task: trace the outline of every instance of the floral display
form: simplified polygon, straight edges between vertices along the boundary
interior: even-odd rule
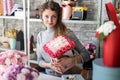
[[[85,44],[84,45],[85,49],[87,49],[90,53],[91,55],[90,56],[91,58],[95,58],[96,56],[94,50],[95,52],[96,47],[97,46],[92,43],[87,43]]]
[[[116,29],[116,26],[115,26],[113,21],[110,21],[106,22],[97,29],[95,35],[99,40],[101,40],[105,39],[105,37],[109,35],[112,31]]]
[[[70,50],[74,48],[75,46],[74,42],[70,39],[64,36],[57,36],[59,37],[55,38],[52,40],[46,43],[43,47],[44,51],[49,54],[52,58],[56,58],[60,56]]]
[[[96,48],[96,46],[92,43],[88,43],[84,44],[84,47],[89,51],[92,53],[94,53],[94,51]]]
[[[86,62],[83,63],[83,68],[86,69],[92,69],[93,65],[92,64],[93,61],[96,57],[96,52],[95,54],[96,46],[96,45],[91,42],[86,43],[84,45],[85,49],[89,51],[90,53],[90,60]]]
[[[37,80],[38,76],[39,76],[39,72],[34,68],[28,66],[20,65],[12,65],[10,66],[3,72],[2,77],[3,80]]]
[[[24,64],[28,59],[27,55],[23,52],[22,52],[15,50],[8,50],[4,52],[1,52],[0,55],[0,65],[4,65],[9,66],[15,64]]]

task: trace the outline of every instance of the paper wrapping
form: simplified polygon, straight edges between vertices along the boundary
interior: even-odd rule
[[[120,34],[119,36],[120,32],[120,25],[116,15],[116,13],[113,6],[111,2],[107,3],[106,4],[106,8],[109,19],[110,20],[112,20],[116,26],[117,27],[116,30],[115,30],[106,37],[103,42],[103,62],[105,66],[114,67],[120,67]]]

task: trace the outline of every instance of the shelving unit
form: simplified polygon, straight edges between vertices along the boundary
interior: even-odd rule
[[[28,0],[27,5],[28,11],[27,22],[28,20],[27,29],[28,29],[27,34],[28,35],[27,38],[27,42],[30,43],[30,37],[31,35],[35,35],[36,38],[36,34],[40,31],[44,29],[44,25],[42,24],[42,20],[41,19],[31,18],[30,17],[30,13],[31,11],[36,9],[36,7],[37,9],[39,5],[43,3],[41,2],[45,2],[47,0],[38,0],[35,2],[36,1],[33,2],[32,0]],[[96,15],[95,18],[96,19],[87,19],[83,21],[84,20],[64,20],[62,21],[66,24],[70,24],[69,23],[71,24],[84,25],[88,24],[86,25],[95,25],[97,29],[97,26],[98,28],[101,22],[101,8],[102,4],[101,6],[102,0],[94,0],[92,4],[94,4],[92,6],[94,7],[95,4],[97,7],[95,7],[96,9],[94,14]],[[31,58],[31,54],[35,54],[36,56],[35,52],[31,53],[29,44],[28,43],[29,48],[28,46],[28,55],[30,60],[28,60],[28,64],[30,65],[30,63],[37,64],[36,57],[35,58]],[[83,1],[87,1],[85,2],[89,1],[87,2],[89,3],[87,7],[91,6],[91,4],[89,0],[81,0]],[[61,3],[61,0],[53,0],[58,2]],[[34,31],[35,28],[37,31]],[[97,44],[99,45],[99,41]],[[93,11],[91,10],[90,10],[91,12]],[[89,12],[88,12],[88,13],[92,14]],[[36,39],[37,38],[33,39],[36,40]],[[88,15],[89,17],[89,14]],[[36,44],[36,41],[35,42]]]
[[[25,51],[23,52],[27,53],[27,48],[26,43],[27,45],[26,41],[27,39],[26,36],[27,36],[26,32],[27,34],[26,29],[27,28],[26,25],[27,27],[26,20],[26,1],[24,0],[20,1],[22,0],[13,0],[13,7],[14,5],[14,4],[18,4],[22,5],[23,10],[22,11],[23,15],[21,16],[13,16],[9,15],[11,16],[8,15],[4,16],[6,15],[2,16],[4,15],[0,15],[0,21],[1,19],[3,23],[0,24],[4,24],[1,26],[4,27],[4,31],[2,36],[0,36],[1,37],[5,38],[5,30],[7,30],[9,28],[15,28],[16,30],[19,29],[22,31],[23,31],[24,35],[24,50],[21,51]],[[6,48],[1,45],[0,47],[0,51],[9,50],[10,50],[10,48]],[[8,41],[9,43],[9,39],[8,37]],[[1,39],[0,41],[1,43]]]

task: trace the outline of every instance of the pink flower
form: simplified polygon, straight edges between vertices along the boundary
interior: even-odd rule
[[[84,47],[88,50],[91,51],[92,49],[92,51],[96,49],[96,45],[95,45],[92,43],[86,43],[85,45],[84,43]]]
[[[17,75],[17,80],[26,80],[25,75],[21,73]]]
[[[40,76],[35,72],[31,72],[32,76],[36,77]]]
[[[22,74],[26,74],[30,73],[30,70],[25,68],[24,67],[21,71]]]
[[[11,57],[11,63],[13,64],[17,64],[18,61],[17,58],[13,57],[12,59]]]

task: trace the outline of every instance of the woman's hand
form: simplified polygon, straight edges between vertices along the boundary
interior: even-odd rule
[[[64,67],[66,67],[66,66],[71,64],[75,65],[75,58],[73,57],[64,57],[60,58],[57,62],[58,64]]]
[[[65,67],[61,66],[62,65],[56,62],[50,62],[49,64],[49,68],[50,68],[56,72],[62,74],[62,69]]]
[[[61,58],[53,60],[53,61],[49,63],[51,69],[58,73],[62,74],[62,73],[66,71],[72,67],[76,65],[76,58],[74,57],[61,57]]]
[[[62,57],[60,58],[56,61],[58,65],[62,66],[61,71],[63,74],[65,72],[74,66],[75,66],[76,62],[75,64],[75,58],[73,57]]]

